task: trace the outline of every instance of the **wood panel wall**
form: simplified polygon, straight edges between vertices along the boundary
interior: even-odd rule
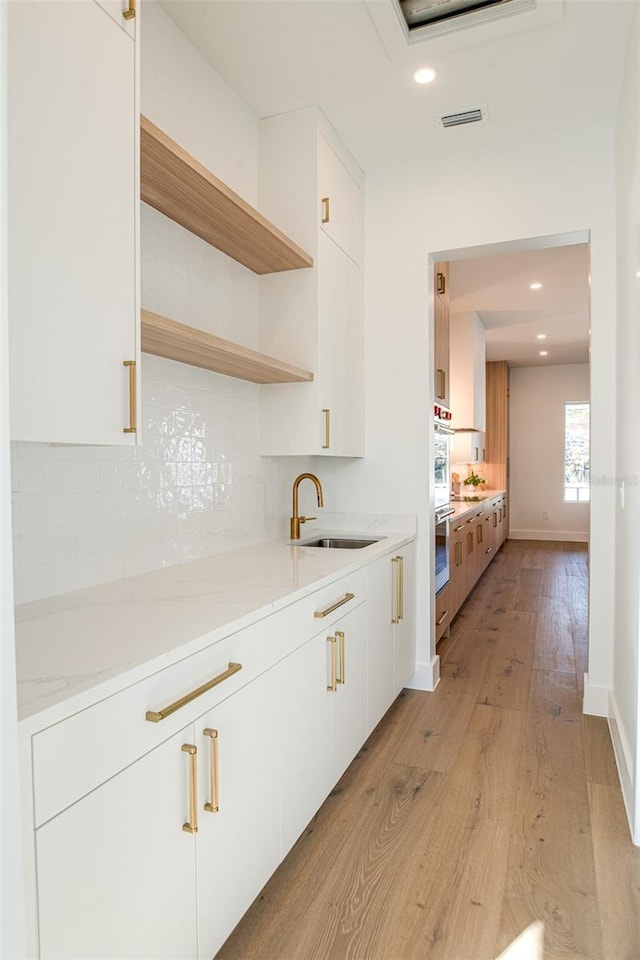
[[[508,489],[508,478],[507,474],[509,447],[509,368],[506,360],[486,363],[486,461],[483,469],[490,489]]]

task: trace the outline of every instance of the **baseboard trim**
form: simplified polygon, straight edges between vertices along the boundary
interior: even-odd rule
[[[590,715],[608,718],[610,715],[610,688],[591,684],[590,685],[588,673],[584,673],[584,680],[583,713]]]
[[[523,530],[510,529],[509,534],[509,539],[522,540],[557,541],[568,542],[589,542],[589,532],[573,531]]]
[[[440,680],[440,658],[437,654],[432,658],[431,663],[417,663],[415,672],[406,685],[407,688],[432,692],[435,690]]]
[[[619,721],[620,714],[613,692],[610,698],[610,713],[608,721],[615,758],[619,776],[625,809],[632,837],[634,844],[638,845],[640,840],[634,828],[635,815],[633,782],[634,766],[628,742],[623,727]]]

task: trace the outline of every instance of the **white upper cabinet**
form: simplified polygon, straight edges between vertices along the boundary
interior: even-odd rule
[[[136,44],[125,28],[93,0],[77,2],[22,2],[9,4],[8,193],[10,383],[12,440],[99,444],[135,444],[135,432],[124,432],[135,424],[135,367],[123,367],[124,361],[138,361],[139,304],[137,295],[138,135]]]
[[[325,137],[320,133],[318,137],[318,165],[320,204],[320,224],[323,231],[357,264],[361,264],[362,248],[362,207],[360,182],[353,176]]]
[[[452,415],[451,426],[457,430],[472,430],[484,432],[486,428],[486,376],[485,331],[479,316],[474,312],[450,315],[450,404]]]
[[[486,458],[486,447],[485,434],[477,431],[462,431],[454,435],[451,447],[451,463],[460,463],[475,464],[485,462]]]
[[[362,175],[322,114],[315,107],[261,120],[260,125],[260,210],[282,228],[314,257],[315,267],[289,275],[260,277],[260,349],[265,353],[314,372],[313,383],[271,384],[261,393],[261,454],[270,455],[362,456],[364,452],[363,303],[360,262],[362,251]]]

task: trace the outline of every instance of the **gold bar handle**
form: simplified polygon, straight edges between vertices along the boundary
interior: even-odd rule
[[[335,631],[335,636],[340,642],[340,675],[337,679],[337,684],[344,685],[345,681],[345,634],[341,631]]]
[[[329,685],[327,685],[327,691],[333,692],[337,692],[337,681],[336,658],[336,636],[327,637],[328,642],[331,646],[331,681]]]
[[[183,744],[181,750],[189,755],[189,820],[182,827],[183,831],[193,834],[198,831],[198,825],[197,818],[198,814],[197,807],[197,747],[192,744]]]
[[[438,384],[437,399],[444,400],[446,395],[446,374],[444,369],[438,368],[437,372],[438,378]]]
[[[445,275],[441,272],[437,272],[437,293],[441,295],[445,294],[446,290],[446,282]]]
[[[242,669],[242,665],[238,663],[229,662],[227,670],[223,672],[183,697],[164,708],[158,711],[147,711],[145,715],[146,720],[154,723],[161,721],[233,675]]]
[[[404,618],[404,556],[398,556],[399,566],[399,619],[401,622]]]
[[[458,532],[463,529],[464,529],[465,523],[464,523],[454,528],[454,532]]]
[[[125,20],[130,20],[136,17],[136,0],[129,0],[128,7],[122,14]]]
[[[219,811],[218,794],[218,731],[210,728],[204,728],[203,735],[210,738],[210,771],[211,801],[204,804],[204,811],[214,813]]]
[[[398,624],[400,620],[399,612],[400,608],[399,585],[399,557],[393,557],[391,561],[392,562],[393,578],[393,592],[392,615],[391,624]]]
[[[330,220],[330,197],[323,197],[321,201],[322,205],[322,223],[328,223]]]
[[[322,611],[314,611],[314,618],[323,618],[351,600],[355,598],[355,594],[351,593],[347,593],[341,599]]]
[[[136,360],[126,360],[122,362],[124,366],[129,368],[129,397],[130,423],[129,427],[124,428],[124,433],[136,433],[137,415],[137,402],[136,379]]]
[[[321,449],[330,449],[331,438],[330,435],[330,409],[324,408],[322,412],[324,419],[324,441]]]
[[[440,626],[446,619],[448,616],[448,610],[445,610],[439,619],[436,620],[436,626]]]

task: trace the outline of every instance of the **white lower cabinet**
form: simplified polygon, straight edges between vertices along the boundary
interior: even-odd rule
[[[413,596],[412,545],[325,587],[191,657],[50,726],[31,731],[28,769],[34,781],[24,786],[34,797],[35,851],[33,871],[37,908],[32,955],[53,960],[141,960],[210,960],[307,825],[412,671],[413,641],[403,623],[392,624],[393,613],[408,616]],[[93,748],[105,762],[91,762],[89,777],[74,777],[74,769]],[[73,787],[60,792],[47,757],[54,750],[60,775]],[[202,692],[202,679],[208,676],[217,681]],[[400,572],[399,556],[405,557],[404,577]],[[181,710],[186,725],[175,728]]]
[[[36,830],[37,879],[40,956],[60,960],[99,958],[170,960],[179,957],[188,960],[197,956],[195,846],[197,837],[181,829],[189,816],[189,759],[181,746],[194,743],[195,729],[190,725]]]
[[[380,559],[369,567],[369,635],[367,669],[368,695],[368,724],[370,730],[377,723],[415,671],[416,644],[415,639],[415,602],[416,598],[415,565],[415,545],[410,543],[392,555]]]
[[[199,783],[198,797],[199,821],[196,848],[197,865],[198,953],[199,960],[209,960],[220,947],[280,862],[279,816],[280,812],[280,776],[278,760],[279,735],[277,713],[282,686],[277,665],[201,717],[196,723]]]

